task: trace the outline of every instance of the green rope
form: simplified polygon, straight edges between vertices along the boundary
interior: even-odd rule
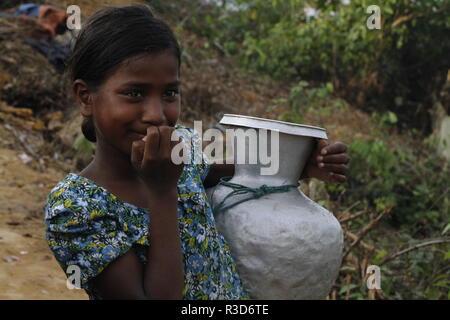
[[[233,189],[218,205],[213,208],[214,213],[218,213],[226,210],[246,201],[259,198],[267,194],[274,193],[281,193],[290,191],[290,189],[294,188],[298,188],[299,184],[286,185],[278,186],[268,186],[264,184],[257,188],[252,188],[242,185],[234,183],[228,182],[232,177],[222,177],[217,185],[222,185]],[[248,193],[252,194],[248,197],[235,202],[227,206],[224,206],[225,201],[229,198],[238,195],[245,194]]]

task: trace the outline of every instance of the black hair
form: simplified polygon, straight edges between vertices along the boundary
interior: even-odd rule
[[[156,54],[166,50],[171,50],[178,60],[178,70],[180,70],[181,60],[181,50],[175,35],[167,24],[153,15],[149,7],[145,5],[133,5],[120,7],[108,7],[100,10],[89,17],[76,39],[72,54],[68,62],[68,73],[72,82],[78,79],[85,81],[89,91],[93,92],[97,91],[110,75],[116,71],[120,63],[129,58],[143,53]],[[91,142],[96,142],[95,130],[92,117],[85,117],[81,128],[84,136]]]

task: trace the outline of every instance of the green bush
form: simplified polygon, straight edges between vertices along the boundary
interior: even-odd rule
[[[376,139],[368,141],[355,141],[350,144],[350,154],[352,161],[350,168],[346,195],[348,203],[362,199],[370,199],[368,205],[378,208],[395,205],[389,221],[396,227],[405,226],[414,234],[421,235],[429,235],[440,231],[450,219],[450,203],[448,195],[448,178],[450,174],[448,164],[445,160],[441,159],[431,150],[420,150],[419,155],[414,150],[402,149],[391,150],[385,143]]]
[[[331,82],[338,93],[348,101],[367,110],[383,113],[390,111],[397,115],[396,125],[402,128],[415,127],[425,132],[431,130],[431,120],[429,110],[432,105],[431,97],[440,91],[445,81],[447,72],[450,67],[450,42],[447,35],[450,28],[449,10],[450,4],[447,0],[352,0],[347,6],[339,0],[310,2],[303,0],[234,0],[211,2],[200,0],[176,0],[165,6],[182,12],[177,20],[181,26],[203,36],[224,54],[237,57],[246,68],[265,73],[284,81]],[[379,5],[381,12],[381,29],[368,30],[367,23],[370,14],[366,12],[369,5]],[[319,13],[317,17],[307,17],[304,10],[308,6],[314,7]]]

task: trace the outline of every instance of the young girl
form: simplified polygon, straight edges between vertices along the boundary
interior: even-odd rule
[[[91,16],[78,36],[70,62],[69,69],[73,84],[73,91],[79,103],[83,117],[82,132],[89,141],[96,142],[95,158],[80,174],[70,173],[51,190],[45,208],[46,240],[65,273],[78,267],[81,286],[92,299],[244,299],[249,297],[242,285],[227,243],[217,229],[205,193],[205,186],[215,185],[221,177],[234,174],[233,165],[196,164],[176,165],[170,160],[171,151],[176,142],[171,141],[171,134],[176,127],[183,133],[182,139],[198,139],[191,129],[177,125],[180,112],[180,48],[172,32],[165,23],[153,17],[146,6],[128,6],[119,8],[106,8]],[[345,144],[339,143],[329,145],[321,140],[303,175],[337,183],[344,181],[347,159]]]

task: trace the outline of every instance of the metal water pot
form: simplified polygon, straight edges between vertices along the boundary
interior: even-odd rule
[[[299,188],[294,187],[287,192],[267,194],[257,199],[249,200],[223,211],[215,214],[218,229],[228,242],[239,274],[252,299],[324,299],[329,293],[340,269],[343,247],[343,234],[340,224],[333,214],[304,195]],[[245,143],[246,161],[255,150],[251,148],[249,138],[239,142],[234,137],[234,150],[235,174],[229,182],[256,189],[262,185],[272,186],[291,185],[296,183],[312,151],[316,138],[327,138],[325,130],[321,128],[259,118],[226,114],[219,123],[233,129],[244,129],[253,128],[258,133],[264,130],[277,130],[279,138],[279,171],[273,175],[262,175],[260,169],[264,167],[259,158],[256,164],[237,164],[238,143]],[[214,209],[233,190],[226,186],[219,185],[206,191]],[[232,204],[247,197],[243,194],[227,198],[223,205]],[[269,150],[273,153],[277,151],[268,137],[267,142]],[[257,134],[259,144],[262,138]]]

